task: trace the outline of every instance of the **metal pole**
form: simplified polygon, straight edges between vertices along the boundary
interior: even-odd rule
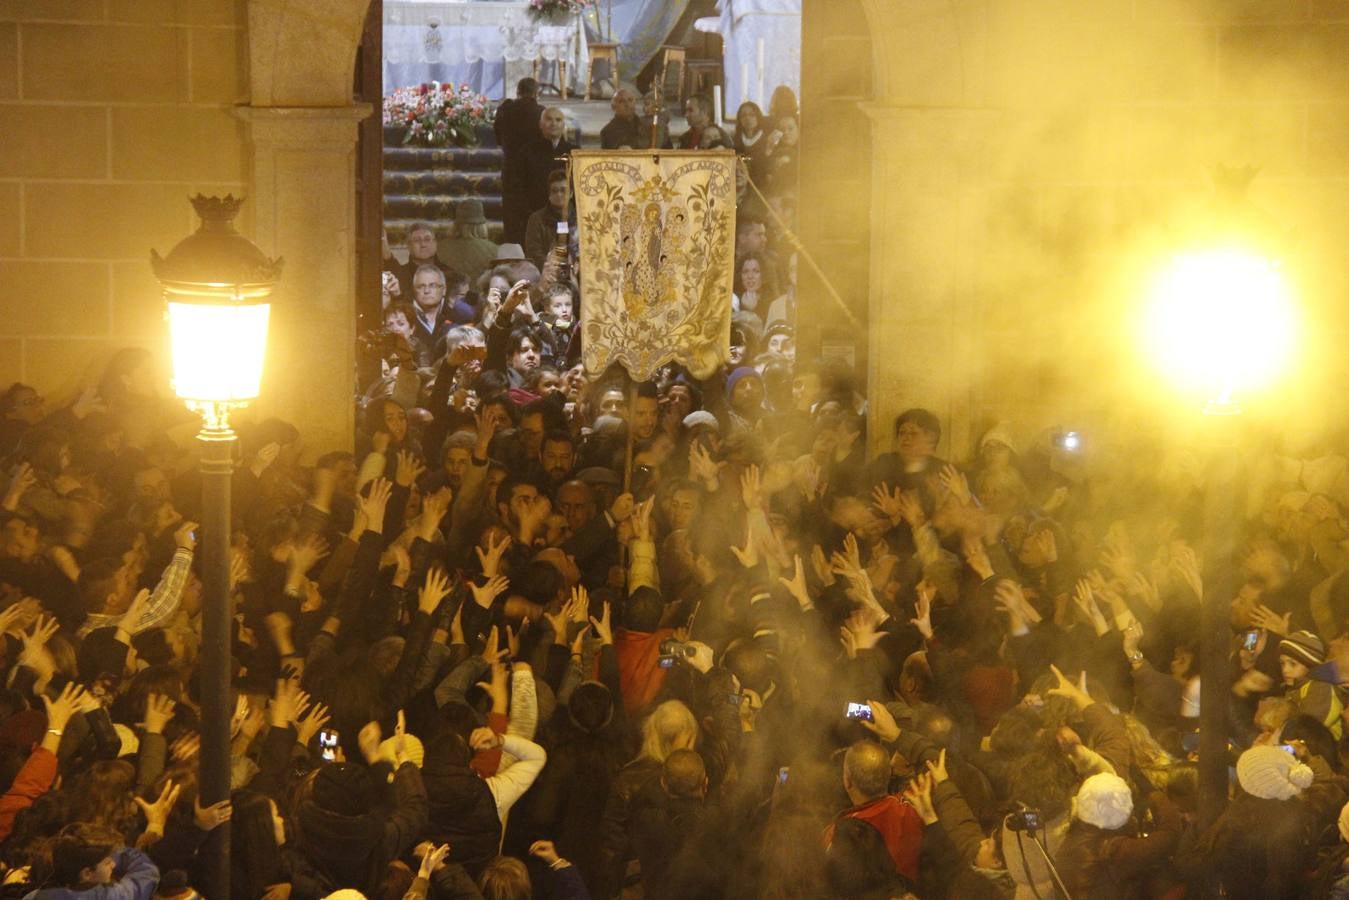
[[[1230,609],[1235,590],[1233,568],[1237,537],[1238,497],[1238,461],[1234,439],[1236,416],[1207,416],[1205,422],[1213,428],[1213,442],[1204,503],[1205,571],[1203,575],[1204,593],[1201,616],[1201,697],[1200,702],[1198,811],[1200,828],[1205,828],[1217,819],[1227,803],[1229,758],[1227,746],[1231,679],[1230,671],[1231,633]]]
[[[232,607],[229,595],[230,495],[236,437],[222,417],[203,427],[198,436],[202,482],[202,516],[199,548],[201,553],[203,586],[202,639],[199,669],[202,729],[200,760],[200,803],[205,806],[230,798],[230,724]],[[205,854],[205,883],[203,893],[210,898],[230,897],[230,822],[224,822],[212,831]]]

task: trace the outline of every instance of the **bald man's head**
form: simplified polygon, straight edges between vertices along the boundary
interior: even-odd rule
[[[565,132],[565,119],[563,111],[557,107],[548,107],[542,113],[540,119],[540,131],[545,138],[551,141],[556,141],[562,138]]]
[[[890,762],[889,755],[879,743],[867,739],[855,743],[847,750],[844,760],[844,786],[850,793],[865,800],[875,799],[887,793],[890,779]]]

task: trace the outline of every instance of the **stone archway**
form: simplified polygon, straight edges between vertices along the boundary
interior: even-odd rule
[[[248,0],[250,104],[236,111],[250,127],[250,205],[256,243],[269,254],[285,258],[285,269],[276,294],[267,378],[286,390],[265,391],[264,412],[294,423],[309,442],[307,451],[351,448],[355,427],[351,387],[355,361],[355,324],[357,221],[355,190],[358,123],[374,112],[369,105],[352,103],[352,88],[356,53],[370,0]]]

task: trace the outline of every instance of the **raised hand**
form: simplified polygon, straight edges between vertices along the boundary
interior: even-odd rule
[[[368,496],[358,494],[356,500],[358,506],[365,515],[367,523],[367,530],[382,534],[385,514],[392,487],[391,483],[386,479],[381,477],[375,479],[371,484]]]
[[[923,637],[927,640],[931,640],[934,634],[931,621],[932,602],[935,596],[935,587],[925,579],[917,584],[915,607],[915,617],[910,620],[910,624],[914,625]]]
[[[508,588],[510,583],[508,578],[499,575],[489,578],[481,587],[470,580],[468,584],[475,603],[483,609],[489,609],[495,600]]]
[[[850,579],[862,570],[860,558],[860,549],[854,534],[850,531],[845,537],[843,551],[832,554],[831,559],[831,568],[834,573]]]
[[[1074,602],[1086,622],[1094,628],[1098,636],[1103,635],[1109,630],[1109,625],[1096,602],[1089,580],[1084,578],[1078,580],[1073,597]]]
[[[702,483],[707,489],[715,490],[718,484],[719,474],[723,463],[714,462],[708,450],[699,443],[692,443],[689,450],[689,473],[690,477]]]
[[[410,487],[426,471],[426,467],[416,455],[406,450],[399,450],[396,455],[395,483],[404,487]]]
[[[1084,709],[1094,702],[1087,690],[1087,679],[1085,670],[1080,673],[1078,682],[1076,684],[1065,676],[1057,667],[1051,664],[1050,668],[1058,683],[1056,687],[1049,689],[1047,693],[1052,696],[1061,696],[1070,700],[1080,709]]]
[[[500,635],[497,626],[492,626],[489,630],[481,657],[489,666],[498,664],[509,654],[509,647],[500,647]]]
[[[470,747],[476,752],[494,749],[502,744],[501,736],[488,727],[477,727],[471,734],[469,740]]]
[[[752,527],[747,522],[745,540],[743,548],[732,545],[730,550],[744,568],[751,569],[758,565],[759,561],[758,547],[754,537]]]
[[[933,785],[938,785],[948,780],[949,776],[947,771],[946,756],[947,750],[944,748],[940,750],[937,760],[927,762],[927,769],[931,776]]]
[[[911,530],[920,528],[926,523],[926,515],[920,498],[916,491],[905,491],[899,494],[898,503],[900,515],[904,522],[909,526]]]
[[[20,464],[13,470],[2,500],[0,500],[0,508],[13,512],[17,510],[23,495],[37,483],[37,477],[31,465],[25,462]]]
[[[947,463],[939,474],[939,480],[942,485],[961,506],[968,506],[972,501],[972,496],[966,476],[953,465]]]
[[[634,513],[629,520],[632,526],[634,539],[645,542],[649,542],[653,540],[650,518],[654,505],[655,499],[654,495],[636,506]]]
[[[175,545],[179,548],[191,551],[195,550],[196,544],[196,539],[195,535],[200,526],[195,522],[185,520],[180,523],[173,536],[175,541]]]
[[[860,723],[879,738],[882,742],[887,743],[894,741],[899,737],[901,730],[890,711],[879,700],[869,699],[867,702],[871,709],[873,720],[859,719]]]
[[[422,856],[418,877],[429,880],[434,873],[444,867],[445,861],[451,849],[449,844],[442,844],[438,846],[434,846],[427,842],[425,846],[426,848]]]
[[[158,799],[151,803],[139,797],[133,797],[134,801],[144,814],[147,822],[146,832],[162,836],[169,816],[176,802],[181,791],[181,787],[169,779],[165,784]]]
[[[624,492],[617,495],[610,507],[609,512],[615,523],[620,523],[628,520],[633,514],[635,507],[635,500],[631,492]]]
[[[786,588],[802,609],[809,609],[813,604],[808,589],[804,569],[804,565],[800,555],[795,555],[793,575],[790,579],[786,577],[779,577],[778,581]]]
[[[533,843],[529,849],[529,854],[538,858],[544,863],[550,867],[556,864],[561,858],[557,852],[553,841],[541,840]]]
[[[1198,557],[1193,549],[1184,543],[1177,542],[1172,550],[1171,559],[1171,568],[1192,591],[1196,597],[1203,598],[1203,584]],[[1284,635],[1288,632],[1276,632]]]
[[[509,534],[502,534],[499,539],[490,531],[487,537],[487,546],[485,552],[482,547],[475,546],[475,551],[484,575],[490,579],[498,575],[500,568],[500,562],[506,550],[510,547],[512,540]]]
[[[199,830],[209,832],[232,818],[232,808],[231,801],[227,799],[204,807],[200,803],[200,798],[195,798],[193,802],[194,812],[194,823]]]
[[[754,510],[760,507],[762,500],[761,494],[762,486],[761,472],[757,465],[750,465],[744,469],[740,477],[741,498],[747,510]]]
[[[423,499],[421,516],[419,520],[421,537],[430,541],[434,536],[451,505],[454,492],[446,485],[433,493],[428,495]]]
[[[151,734],[163,734],[164,730],[174,713],[176,702],[169,696],[150,692],[147,696],[147,703],[144,724],[145,732]],[[246,700],[241,696],[240,700]]]
[[[488,450],[497,428],[497,421],[494,415],[489,415],[484,411],[480,411],[475,416],[477,440],[477,451],[475,455],[481,459],[486,458]]]
[[[889,519],[892,525],[896,525],[903,520],[903,508],[901,492],[899,489],[891,489],[888,483],[881,483],[874,487],[871,494],[873,505],[876,509]]]
[[[811,557],[812,567],[817,577],[824,586],[830,586],[835,582],[835,576],[822,548],[818,543],[812,546]]]
[[[250,464],[250,468],[256,477],[260,477],[265,471],[277,458],[282,446],[276,442],[270,442],[259,449]]]
[[[67,684],[55,700],[51,700],[44,694],[40,695],[46,711],[48,728],[58,732],[63,731],[71,718],[80,708],[87,695],[84,689],[79,685],[72,682]]]
[[[329,547],[320,534],[309,534],[301,537],[292,542],[287,561],[288,574],[293,577],[299,577],[310,571],[319,560],[328,554]]]
[[[450,593],[451,579],[447,572],[439,568],[433,568],[427,572],[426,579],[418,595],[418,608],[420,612],[430,615],[437,610],[442,600]]]
[[[594,617],[589,617],[589,623],[602,644],[613,645],[613,634],[611,626],[611,611],[610,604],[604,602],[601,615],[598,619]]]
[[[531,282],[526,279],[521,279],[511,287],[501,308],[501,314],[508,315],[516,309],[528,296]]]
[[[382,738],[382,731],[379,722],[372,720],[362,727],[359,732],[357,741],[359,750],[363,757],[369,765],[373,765],[379,760],[379,748]]]
[[[297,736],[297,742],[307,747],[313,738],[331,720],[330,712],[327,706],[321,703],[316,703],[308,712],[296,722]]]
[[[910,804],[923,820],[926,825],[931,825],[938,821],[935,805],[932,799],[932,792],[934,785],[934,779],[930,772],[924,772],[913,778],[906,787],[903,794],[904,799]]]
[[[1280,637],[1286,636],[1291,630],[1291,612],[1280,616],[1267,606],[1259,603],[1251,613],[1252,622],[1255,626]]]

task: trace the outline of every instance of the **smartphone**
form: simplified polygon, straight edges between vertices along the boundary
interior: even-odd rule
[[[660,668],[667,669],[672,668],[675,664],[677,658],[675,656],[663,655],[658,658],[658,664]]]
[[[335,761],[336,757],[336,749],[338,745],[339,737],[338,731],[331,729],[324,729],[319,732],[319,743],[322,759],[326,761]]]
[[[1259,638],[1259,630],[1252,629],[1245,632],[1243,636],[1243,648],[1248,651],[1254,651],[1257,646]]]
[[[779,768],[778,775],[778,784],[784,784],[787,782],[789,775],[789,767],[784,766]]]
[[[851,719],[858,719],[868,721],[874,721],[874,718],[871,706],[865,703],[849,702],[845,713],[845,717]]]
[[[569,234],[569,222],[565,220],[562,220],[557,223],[556,230],[556,234],[563,235]]]
[[[1296,756],[1296,751],[1293,745],[1286,743],[1278,745],[1282,750],[1290,755]]]

